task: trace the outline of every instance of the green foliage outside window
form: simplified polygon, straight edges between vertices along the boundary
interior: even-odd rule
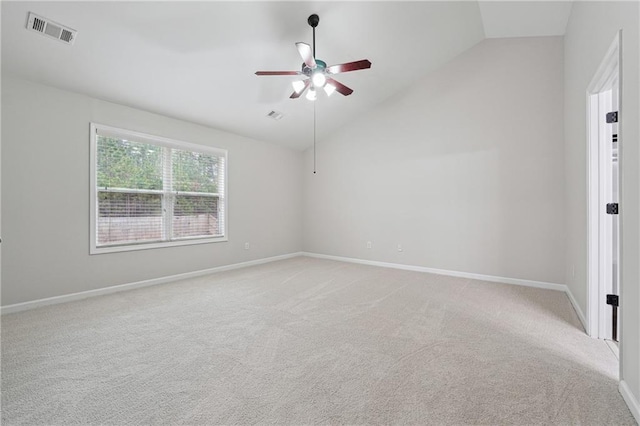
[[[208,154],[180,150],[174,149],[172,153],[173,157],[173,190],[177,191],[217,193],[218,167],[218,157]]]
[[[121,188],[155,190],[162,190],[162,149],[153,145],[102,136],[98,136],[98,151],[97,184],[99,188]]]
[[[144,190],[163,190],[163,148],[154,145],[98,135],[97,178],[98,190],[114,188]],[[172,191],[179,192],[174,200],[174,213],[177,217],[204,214],[217,215],[217,198],[208,196],[183,196],[180,192],[217,193],[219,158],[213,155],[176,149],[172,149]],[[161,194],[99,192],[99,212],[101,217],[125,217],[158,216],[162,215]]]
[[[98,136],[98,151],[97,184],[98,188],[119,188],[157,190],[163,190],[163,157],[162,148],[154,145],[108,137]],[[172,191],[218,193],[217,185],[219,165],[217,156],[196,152],[172,149],[172,168],[173,178]]]

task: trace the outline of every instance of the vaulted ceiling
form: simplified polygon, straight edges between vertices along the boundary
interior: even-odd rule
[[[563,35],[572,3],[534,1],[497,2],[455,1],[433,2],[17,2],[2,1],[2,72],[87,95],[303,150],[312,143],[313,108],[316,107],[318,139],[323,138],[395,94],[407,89],[422,76],[442,65],[487,37]],[[306,18],[313,13],[320,15],[320,23],[316,31],[317,57],[331,65],[367,58],[373,63],[372,69],[341,74],[338,80],[355,90],[351,96],[322,96],[314,103],[304,99],[290,100],[292,77],[256,77],[256,70],[299,70],[301,61],[294,44],[299,41],[311,43],[312,34]],[[25,29],[28,12],[35,13],[79,31],[74,46],[66,45]],[[266,117],[271,110],[283,113],[283,119],[276,121]]]

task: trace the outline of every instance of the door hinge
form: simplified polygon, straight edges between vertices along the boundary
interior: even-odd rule
[[[606,123],[617,123],[618,121],[618,111],[614,111],[606,114]]]
[[[607,214],[616,215],[618,214],[618,203],[608,203],[606,206],[606,212]]]
[[[610,305],[617,307],[619,306],[619,296],[617,295],[611,294],[607,294],[606,297],[606,302],[609,306]]]
[[[618,136],[617,134],[613,134],[612,137],[612,142],[618,142]]]

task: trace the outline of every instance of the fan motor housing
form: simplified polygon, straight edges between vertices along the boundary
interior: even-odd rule
[[[302,65],[302,73],[308,76],[309,76],[315,72],[324,72],[327,66],[326,62],[323,61],[318,59],[315,59],[316,64],[316,68],[313,69],[309,67],[304,63]]]

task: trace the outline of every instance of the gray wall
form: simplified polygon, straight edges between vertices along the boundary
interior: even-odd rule
[[[317,146],[318,175],[311,174],[312,151],[306,152],[304,206],[304,251],[474,273],[555,283],[564,283],[564,219],[563,100],[563,42],[561,37],[485,40],[417,83],[407,92],[397,96]],[[366,249],[366,241],[372,241],[373,249]],[[397,244],[402,244],[403,252],[397,252]]]
[[[587,314],[587,183],[586,90],[606,52],[619,29],[623,30],[622,54],[621,131],[620,141],[622,198],[621,203],[622,242],[621,277],[621,314],[623,318],[623,326],[621,338],[621,378],[627,382],[637,401],[640,401],[640,198],[639,190],[640,174],[640,135],[638,123],[639,111],[639,31],[639,6],[637,2],[574,2],[565,38],[565,174],[567,187],[566,212],[567,248],[566,281],[584,313]],[[575,277],[571,272],[575,266]]]
[[[205,127],[98,100],[2,75],[2,218],[3,222],[2,263],[2,305],[73,293],[294,252],[301,250],[301,184],[299,179],[302,154],[282,147],[233,135]],[[91,121],[137,131],[229,150],[228,193],[228,242],[89,256],[89,125]],[[244,242],[251,242],[251,250],[243,250]]]

